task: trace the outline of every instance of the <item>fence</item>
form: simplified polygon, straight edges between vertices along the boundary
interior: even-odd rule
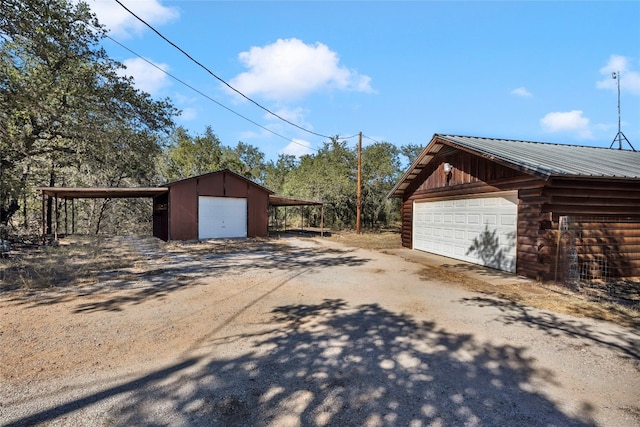
[[[586,217],[560,216],[559,221],[559,230],[557,243],[556,280],[577,289],[587,288],[604,292],[610,295],[627,292],[628,285],[637,290],[640,283],[640,220],[636,218]]]

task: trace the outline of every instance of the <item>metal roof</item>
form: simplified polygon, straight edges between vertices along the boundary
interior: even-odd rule
[[[640,180],[640,152],[593,147],[515,140],[435,134],[429,144],[388,195],[388,197],[400,197],[412,181],[445,145],[483,157],[546,180],[553,177],[600,178]]]
[[[59,187],[38,187],[35,189],[49,196],[69,199],[80,198],[126,198],[155,197],[167,193],[169,189],[165,187],[127,188],[116,188],[112,187],[108,188]]]
[[[270,205],[275,206],[320,206],[324,204],[318,201],[314,201],[294,198],[286,196],[280,196],[271,194],[273,195],[269,195],[269,201]]]

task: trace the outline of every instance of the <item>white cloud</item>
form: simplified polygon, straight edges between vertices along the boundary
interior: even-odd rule
[[[545,115],[540,121],[542,128],[545,132],[554,133],[565,132],[575,134],[581,139],[591,139],[593,136],[590,127],[589,119],[583,116],[583,111],[579,110],[573,110],[568,112],[552,112]]]
[[[110,30],[110,34],[119,37],[129,37],[135,34],[140,34],[147,27],[126,10],[112,0],[88,0],[89,5],[98,18],[99,22],[104,25]],[[131,11],[151,25],[158,25],[163,24],[178,18],[179,14],[177,9],[164,6],[157,0],[140,0],[123,2]]]
[[[311,143],[307,141],[299,139],[293,139],[288,145],[278,152],[278,154],[295,155],[293,156],[299,157],[305,155],[311,154],[313,151],[311,147]]]
[[[198,112],[196,108],[188,107],[187,108],[183,108],[181,109],[180,120],[183,122],[187,122],[192,121],[198,118]]]
[[[156,67],[153,66],[141,58],[132,58],[124,61],[123,63],[126,67],[126,69],[120,71],[121,74],[133,77],[134,79],[136,88],[144,91],[152,95],[156,94],[161,89],[169,85],[170,83],[168,76],[162,70],[168,70],[168,64],[154,63]]]
[[[627,91],[633,94],[640,95],[640,72],[633,70],[630,64],[630,59],[620,55],[611,55],[607,64],[598,71],[604,76],[603,79],[596,82],[596,87],[600,89],[613,89],[617,90],[617,80],[612,78],[612,73],[616,73],[618,79],[620,79],[620,83],[621,91]]]
[[[328,88],[346,91],[373,92],[370,77],[359,74],[339,64],[340,59],[338,55],[321,42],[313,45],[304,44],[301,40],[293,39],[279,39],[275,43],[261,47],[252,47],[249,51],[239,53],[239,59],[249,71],[240,74],[230,81],[231,85],[248,96],[260,95],[272,100],[295,100],[315,91]]]
[[[289,121],[307,129],[313,130],[313,124],[306,122],[306,114],[309,112],[306,109],[299,107],[291,109],[283,108],[274,111],[274,113],[283,118]],[[267,113],[263,116],[268,120],[277,120],[277,118],[270,114]]]
[[[530,97],[533,95],[524,87],[519,87],[511,91],[511,94],[514,95],[522,97]]]

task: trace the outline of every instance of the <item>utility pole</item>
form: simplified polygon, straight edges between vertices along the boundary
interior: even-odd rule
[[[359,234],[361,233],[361,169],[362,161],[361,163],[362,147],[362,132],[359,132],[359,137],[357,155],[357,199],[356,222],[356,233]]]
[[[622,150],[622,140],[626,141],[629,146],[630,146],[632,151],[636,151],[624,134],[621,130],[621,121],[620,100],[620,71],[612,73],[612,79],[617,80],[617,84],[618,106],[617,104],[618,112],[618,132],[615,137],[610,146],[611,149],[615,142],[618,141],[618,150]]]

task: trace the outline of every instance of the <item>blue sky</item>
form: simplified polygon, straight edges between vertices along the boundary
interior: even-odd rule
[[[202,134],[209,125],[225,145],[233,146],[240,141],[256,146],[272,160],[280,153],[297,154],[313,153],[330,136],[350,137],[363,131],[365,144],[382,140],[396,145],[425,144],[437,133],[609,147],[618,131],[617,82],[621,85],[622,130],[636,150],[640,150],[640,1],[535,2],[335,1],[214,1],[120,0],[123,4],[241,93],[292,123],[323,136],[314,135],[278,119],[232,91],[145,26],[113,0],[87,0],[101,22],[110,29],[110,37],[197,90],[185,86],[109,39],[103,43],[111,57],[127,65],[126,73],[134,77],[137,86],[158,99],[168,97],[184,113],[175,120],[193,135]],[[619,81],[610,75],[619,71]]]

